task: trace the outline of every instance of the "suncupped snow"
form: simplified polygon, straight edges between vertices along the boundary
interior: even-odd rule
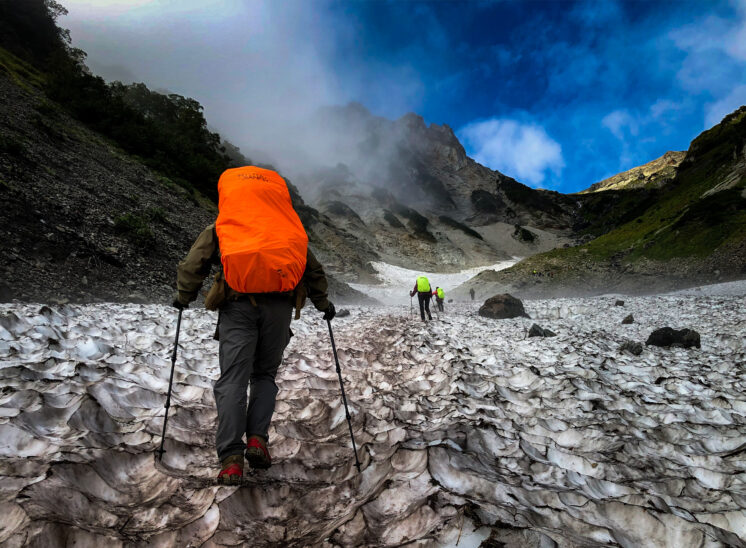
[[[515,546],[746,546],[746,300],[741,296],[689,296],[625,297],[625,307],[615,307],[613,297],[525,302],[530,319],[492,320],[477,317],[477,303],[447,305],[439,321],[426,323],[409,316],[409,307],[352,307],[350,316],[333,322],[363,473],[357,474],[325,323],[310,310],[292,327],[295,333],[278,377],[279,395],[269,441],[274,463],[268,471],[251,474],[242,487],[214,487],[217,464],[214,448],[215,408],[211,387],[218,375],[215,315],[198,309],[184,312],[163,463],[156,462],[177,312],[160,306],[110,305],[73,306],[7,305],[0,306],[0,546],[264,546],[359,546],[363,545],[476,546],[489,534]],[[619,349],[626,340],[643,341],[652,330],[665,325],[695,328],[702,336],[702,349],[645,347],[638,357]],[[534,321],[558,334],[550,338],[525,336]],[[619,323],[632,312],[634,324]]]

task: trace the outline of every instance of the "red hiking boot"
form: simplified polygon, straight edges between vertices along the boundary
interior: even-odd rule
[[[267,447],[265,438],[255,435],[253,435],[248,438],[246,454],[247,459],[251,468],[262,469],[268,469],[271,465],[271,459]]]
[[[243,469],[244,459],[242,455],[232,455],[221,461],[221,467],[222,469],[217,478],[217,483],[223,485],[240,485],[243,474]]]

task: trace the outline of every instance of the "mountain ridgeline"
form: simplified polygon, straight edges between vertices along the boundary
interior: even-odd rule
[[[597,294],[610,291],[653,292],[695,285],[746,278],[746,106],[724,117],[722,122],[694,139],[673,176],[661,185],[651,180],[645,187],[621,191],[610,190],[588,194],[591,201],[585,203],[586,214],[590,213],[585,231],[598,231],[597,237],[582,245],[535,255],[504,271],[485,271],[459,288],[457,292],[463,295],[471,288],[485,295],[497,291],[510,291],[529,296],[543,296],[573,294]],[[608,202],[605,197],[612,192],[625,197],[618,203]],[[550,278],[533,276],[533,271],[553,273]]]

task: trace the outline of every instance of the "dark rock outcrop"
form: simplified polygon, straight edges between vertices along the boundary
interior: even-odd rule
[[[632,314],[629,314],[623,319],[621,323],[624,324],[630,324],[634,323],[634,318]]]
[[[515,225],[515,229],[513,233],[513,237],[518,240],[523,242],[530,243],[535,243],[536,235],[532,232],[524,228],[519,225]]]
[[[665,327],[656,330],[651,333],[646,342],[646,345],[651,345],[665,347],[679,347],[688,348],[692,347],[701,348],[699,333],[691,329],[686,329],[676,330],[670,327]]]
[[[616,300],[615,305],[616,306],[624,306],[625,302],[622,300]]]
[[[500,294],[490,298],[479,308],[479,315],[485,317],[496,319],[505,319],[519,317],[531,318],[525,311],[522,301],[508,294]]]
[[[552,337],[557,335],[549,329],[545,329],[541,327],[537,324],[533,324],[530,329],[528,333],[528,337]]]

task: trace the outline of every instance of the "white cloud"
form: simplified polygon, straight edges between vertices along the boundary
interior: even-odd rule
[[[708,129],[717,124],[728,114],[732,112],[741,106],[746,105],[746,85],[741,85],[734,88],[728,95],[713,103],[707,105],[705,117],[705,128]]]
[[[458,131],[458,135],[467,150],[474,159],[485,166],[498,170],[525,183],[540,185],[545,179],[548,171],[558,176],[565,165],[560,145],[547,134],[543,127],[533,124],[526,124],[510,119],[494,118],[470,123]]]
[[[636,118],[631,115],[628,110],[615,110],[605,116],[602,120],[602,125],[608,129],[620,140],[625,140],[626,132],[633,136],[637,135],[639,131],[639,124]]]
[[[682,105],[673,101],[666,99],[658,99],[650,108],[650,115],[654,120],[659,121],[664,120],[670,113],[674,113],[682,109]]]
[[[733,77],[742,73],[746,59],[746,2],[738,2],[736,6],[736,14],[731,18],[724,18],[712,15],[670,31],[668,36],[676,47],[687,54],[677,75],[679,82],[685,90],[697,92],[706,91],[717,94],[730,87]]]
[[[726,43],[726,50],[734,58],[746,61],[746,0],[737,0],[736,5],[736,9],[740,17],[731,33],[730,38]]]

